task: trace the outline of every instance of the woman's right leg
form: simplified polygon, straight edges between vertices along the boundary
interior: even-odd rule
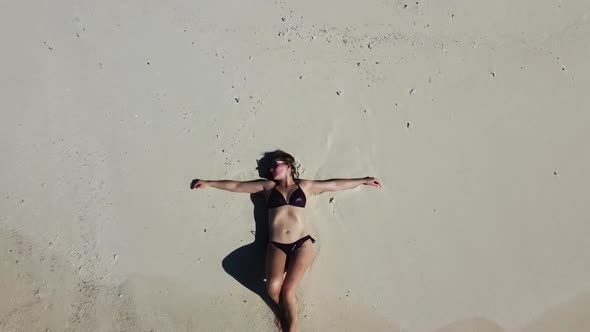
[[[274,302],[275,306],[273,309],[278,320],[275,322],[280,326],[280,322],[283,318],[283,311],[279,304],[279,300],[285,274],[286,254],[281,250],[270,243],[267,245],[266,268],[266,274],[267,290],[269,295]]]
[[[316,250],[313,244],[313,241],[304,241],[298,249],[295,249],[290,257],[286,275],[282,287],[282,292],[281,296],[283,301],[283,309],[285,312],[285,326],[287,332],[298,331],[298,307],[296,294],[298,286],[303,278],[304,275],[315,258]]]

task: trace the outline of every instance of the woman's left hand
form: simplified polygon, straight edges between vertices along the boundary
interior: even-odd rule
[[[377,187],[381,187],[380,181],[376,178],[372,177],[365,177],[363,184]]]

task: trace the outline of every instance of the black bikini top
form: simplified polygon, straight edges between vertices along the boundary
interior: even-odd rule
[[[298,188],[294,191],[289,198],[289,202],[287,202],[283,196],[279,191],[274,188],[272,189],[268,199],[267,206],[269,209],[279,207],[285,205],[290,205],[304,208],[306,204],[306,198],[305,194],[299,185],[297,184]]]

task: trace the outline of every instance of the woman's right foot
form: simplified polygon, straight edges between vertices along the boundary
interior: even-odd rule
[[[277,316],[275,316],[275,318],[274,322],[276,326],[277,327],[279,332],[280,332],[284,331],[282,330],[282,326],[281,319]]]
[[[274,323],[278,330],[278,331],[282,332],[283,330],[283,319],[281,309],[277,304],[277,306],[273,308],[274,316]]]

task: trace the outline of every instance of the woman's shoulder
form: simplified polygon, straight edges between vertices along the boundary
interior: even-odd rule
[[[305,179],[297,179],[296,182],[301,188],[306,190],[310,188],[313,182],[313,180]]]
[[[262,184],[265,191],[267,191],[271,190],[276,186],[276,182],[272,180],[266,179],[263,179],[259,180]]]

